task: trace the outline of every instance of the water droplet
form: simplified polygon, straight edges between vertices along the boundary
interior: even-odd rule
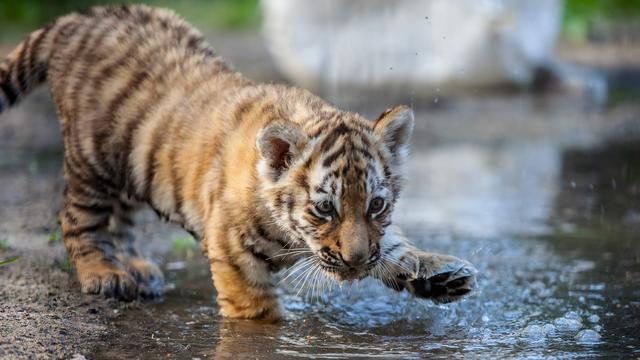
[[[556,331],[556,329],[554,325],[552,324],[545,324],[543,327],[543,328],[545,332],[548,336],[554,336]]]
[[[580,316],[577,312],[573,311],[568,311],[570,312],[565,313],[564,317],[568,319],[579,320],[580,322],[581,318]]]
[[[539,325],[529,325],[522,330],[522,335],[530,339],[536,340],[540,340],[540,339],[545,337],[546,333],[543,327]]]
[[[554,324],[557,330],[562,331],[577,331],[582,328],[582,322],[578,320],[562,317],[554,320]]]
[[[575,336],[576,340],[580,343],[596,343],[600,341],[601,337],[599,333],[594,330],[590,329],[586,329],[581,331]]]

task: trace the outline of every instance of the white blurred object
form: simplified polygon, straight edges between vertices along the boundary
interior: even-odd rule
[[[303,86],[315,89],[389,87],[418,94],[429,94],[441,89],[498,85],[507,83],[526,84],[533,80],[535,69],[551,61],[552,54],[561,26],[562,2],[558,0],[395,0],[263,0],[264,30],[272,54],[281,70],[294,81]]]

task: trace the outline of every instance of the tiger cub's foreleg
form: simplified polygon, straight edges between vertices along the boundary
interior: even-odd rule
[[[273,322],[280,320],[281,316],[281,311],[272,279],[269,263],[264,259],[259,257],[252,251],[251,240],[247,234],[230,229],[228,230],[216,229],[205,236],[206,252],[209,258],[212,276],[217,293],[217,300],[222,315],[232,318],[252,319]]]
[[[398,291],[407,290],[417,297],[427,298],[437,303],[447,303],[457,301],[472,291],[475,286],[475,276],[476,270],[474,266],[468,262],[449,255],[424,252],[411,245],[397,229],[389,229],[382,243],[380,262],[371,274],[380,280],[387,286]]]

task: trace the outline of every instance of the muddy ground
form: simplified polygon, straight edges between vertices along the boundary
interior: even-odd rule
[[[59,206],[62,186],[61,143],[53,106],[46,90],[39,90],[16,108],[0,117],[0,259],[19,256],[18,261],[0,268],[0,358],[69,358],[75,355],[104,358],[125,356],[111,348],[115,340],[122,344],[122,331],[134,325],[122,326],[120,320],[140,311],[147,311],[163,301],[126,304],[81,294],[56,232],[56,212]],[[622,141],[639,137],[638,118],[638,105],[624,102],[609,108],[583,111],[592,105],[579,94],[537,96],[501,93],[497,94],[460,98],[443,96],[438,99],[417,104],[416,159],[428,152],[431,146],[453,144],[479,144],[497,146],[507,141],[549,142],[559,146],[590,147],[613,140]],[[198,294],[194,300],[204,308],[200,313],[216,321],[213,287],[205,280],[208,276],[195,250],[195,255],[176,250],[175,242],[187,235],[181,230],[159,222],[151,212],[145,212],[139,216],[136,236],[143,251],[164,266],[171,287],[182,287]],[[239,69],[255,79],[276,82],[281,79],[270,60],[259,36],[255,34],[237,34],[210,37],[217,50],[231,60]],[[352,104],[352,108],[373,115],[390,104],[370,100]],[[185,279],[185,275],[176,276],[174,268],[183,260],[188,260],[188,269],[197,275],[197,289]],[[162,347],[163,352],[179,357],[186,356],[185,348]],[[168,301],[176,312],[180,305],[174,293]],[[233,347],[241,345],[222,346],[223,357],[233,354]],[[420,187],[419,179],[410,179],[409,192]],[[162,326],[162,322],[150,322],[154,326]],[[524,119],[513,114],[528,114]],[[10,46],[2,46],[0,52],[6,51]]]

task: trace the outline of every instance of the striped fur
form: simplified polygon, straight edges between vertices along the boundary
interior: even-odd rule
[[[375,276],[396,290],[407,289],[417,295],[444,302],[457,299],[473,287],[472,266],[454,258],[418,251],[395,231],[387,231],[401,187],[401,167],[406,156],[413,123],[412,111],[404,106],[390,109],[374,122],[333,107],[304,90],[278,85],[255,84],[235,71],[213,52],[200,33],[171,12],[142,6],[97,7],[63,17],[30,35],[0,65],[0,111],[13,105],[39,83],[48,82],[57,108],[64,137],[64,174],[66,185],[60,219],[66,248],[75,265],[83,292],[104,294],[128,300],[141,295],[155,295],[162,290],[162,274],[157,267],[137,254],[130,231],[137,204],[148,204],[164,219],[179,224],[200,240],[209,259],[222,313],[230,317],[275,320],[281,316],[270,274],[302,260],[340,281]],[[435,283],[429,279],[445,268],[448,278],[436,278],[446,291],[434,292]]]

